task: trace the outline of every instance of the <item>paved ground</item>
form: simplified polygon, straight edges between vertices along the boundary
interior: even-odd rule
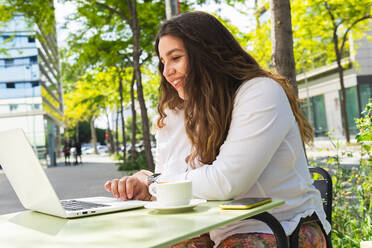
[[[117,167],[113,161],[107,156],[88,155],[83,157],[83,165],[73,166],[65,166],[61,163],[58,167],[48,168],[45,170],[58,196],[62,199],[96,196],[110,196],[110,194],[105,191],[103,186],[106,181],[113,178],[119,178],[126,174],[117,170]],[[4,173],[0,169],[0,214],[4,214],[22,210],[24,210]]]
[[[323,164],[325,159],[329,156],[334,156],[337,154],[339,155],[340,159],[341,166],[349,168],[359,165],[359,162],[361,158],[361,146],[357,144],[355,140],[351,140],[351,144],[347,145],[346,144],[345,140],[333,140],[332,143],[325,138],[317,139],[312,147],[306,147],[307,154],[310,161],[318,162],[319,164]],[[337,150],[336,145],[338,141],[339,148]]]
[[[106,181],[113,178],[119,178],[126,174],[123,172],[119,172],[114,163],[109,156],[88,155],[83,157],[84,164],[76,166],[65,166],[61,162],[58,167],[51,168],[47,168],[46,172],[60,199],[64,199],[80,197],[100,196],[111,196],[105,191],[103,186]],[[24,209],[21,204],[3,172],[0,169],[0,214],[10,213]],[[307,152],[310,160],[320,161],[329,155],[333,156],[337,153],[337,149],[326,139],[319,139],[315,142],[313,147],[308,147]],[[341,163],[346,166],[355,166],[359,164],[360,154],[360,146],[356,145],[346,146],[344,141],[340,141],[341,150],[353,154],[353,157],[348,157],[347,153],[341,156]]]

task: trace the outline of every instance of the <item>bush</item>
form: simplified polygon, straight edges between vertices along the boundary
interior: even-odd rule
[[[355,154],[345,151],[341,151],[339,141],[334,138],[329,137],[330,142],[336,150],[336,155],[328,157],[325,161],[326,166],[332,176],[333,190],[332,235],[332,242],[335,247],[359,247],[360,242],[366,240],[372,240],[372,208],[371,204],[372,190],[371,150],[372,128],[371,116],[372,106],[371,100],[363,113],[363,117],[355,120],[360,131],[356,138],[361,148],[360,152],[361,158],[358,165],[356,165],[352,168],[343,168],[340,164],[340,155],[346,155],[351,157]]]
[[[365,109],[362,113],[363,117],[358,119],[356,119],[356,125],[359,130],[359,132],[356,136],[357,141],[362,145],[362,150],[365,154],[362,153],[362,155],[368,155],[368,161],[371,165],[372,159],[371,147],[372,137],[372,99],[369,99],[369,103],[367,104]]]
[[[370,167],[363,158],[361,160],[359,166],[356,166],[351,169],[340,167],[339,152],[334,156],[329,158],[327,163],[332,171],[333,193],[332,234],[332,242],[335,247],[354,247],[359,246],[359,243],[364,240],[372,240],[372,226],[371,209],[372,175]]]
[[[147,169],[146,156],[144,151],[141,151],[136,153],[136,156],[133,164],[131,161],[131,156],[133,156],[132,153],[129,153],[127,158],[126,162],[121,162],[119,165],[118,171],[119,170],[126,170],[124,171],[133,170]],[[121,161],[123,159],[123,155],[121,153],[119,157]]]

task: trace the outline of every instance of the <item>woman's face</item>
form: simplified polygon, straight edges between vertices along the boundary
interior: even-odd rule
[[[160,38],[158,47],[160,59],[164,66],[163,75],[168,82],[177,90],[178,94],[181,99],[185,99],[184,90],[183,88],[185,81],[187,70],[188,60],[186,51],[182,40],[176,37],[169,35],[165,35]]]

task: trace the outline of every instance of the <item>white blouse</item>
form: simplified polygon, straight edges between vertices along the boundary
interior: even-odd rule
[[[241,85],[235,97],[231,123],[226,140],[220,148],[219,154],[214,162],[209,165],[198,164],[198,168],[193,169],[185,162],[185,158],[190,154],[191,145],[186,134],[184,124],[184,112],[180,110],[176,111],[168,110],[165,122],[166,126],[157,131],[156,166],[155,172],[163,174],[158,179],[162,181],[187,180],[192,180],[194,197],[210,200],[220,200],[239,199],[245,197],[268,197],[285,200],[285,204],[270,211],[281,223],[287,235],[291,234],[297,226],[301,217],[309,216],[315,211],[321,221],[326,232],[330,232],[330,225],[327,221],[323,208],[319,191],[313,187],[304,152],[298,126],[285,93],[281,86],[272,79],[260,77],[248,81]],[[210,232],[211,239],[215,242],[216,246],[223,240],[232,234],[255,232],[272,233],[270,228],[261,222],[253,220],[246,220],[237,222]]]

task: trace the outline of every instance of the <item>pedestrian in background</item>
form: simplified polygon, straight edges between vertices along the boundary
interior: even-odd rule
[[[81,165],[82,163],[82,154],[81,145],[79,141],[75,141],[74,145],[75,149],[75,165],[78,165],[80,159],[80,161]]]
[[[65,160],[65,165],[71,165],[70,157],[71,153],[70,150],[70,146],[68,142],[65,142],[63,149],[64,156]]]

